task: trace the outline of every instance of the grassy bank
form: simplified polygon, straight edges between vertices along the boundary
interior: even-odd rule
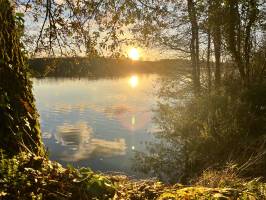
[[[41,157],[35,156],[31,154],[22,153],[12,158],[6,158],[2,153],[0,164],[0,199],[101,199],[130,199],[134,200],[157,199],[163,200],[170,199],[266,199],[266,185],[257,179],[245,181],[238,179],[232,179],[235,181],[221,181],[225,179],[220,177],[220,182],[213,184],[213,175],[209,181],[206,177],[194,185],[190,186],[186,186],[179,184],[171,185],[167,185],[155,180],[132,180],[125,176],[116,175],[118,176],[98,174],[87,168],[76,169],[71,167],[65,168],[57,163]]]

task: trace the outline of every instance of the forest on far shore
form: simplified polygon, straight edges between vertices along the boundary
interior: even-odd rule
[[[176,71],[191,71],[189,60],[181,59],[166,59],[155,61],[133,61],[129,59],[100,58],[96,58],[90,59],[86,57],[66,57],[62,58],[61,57],[57,58],[39,58],[29,59],[29,66],[30,70],[34,77],[52,77],[50,76],[59,77],[107,77],[120,76],[127,75],[131,73],[152,73],[167,74],[172,73]]]

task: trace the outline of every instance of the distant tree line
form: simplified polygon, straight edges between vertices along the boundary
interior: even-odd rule
[[[129,75],[133,73],[151,73],[166,74],[173,73],[179,71],[188,72],[190,71],[189,62],[188,60],[180,59],[172,60],[148,61],[134,61],[127,59],[101,58],[95,58],[91,59],[87,57],[76,57],[72,58],[37,58],[29,60],[29,67],[34,77],[40,77],[50,76],[61,77],[89,77],[94,78],[118,76]]]

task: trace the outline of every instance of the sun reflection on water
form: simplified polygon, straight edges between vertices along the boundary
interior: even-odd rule
[[[133,88],[137,87],[139,83],[139,79],[138,76],[134,75],[132,75],[129,79],[129,85]]]
[[[131,121],[132,126],[134,126],[136,122],[136,120],[135,116],[132,116]]]

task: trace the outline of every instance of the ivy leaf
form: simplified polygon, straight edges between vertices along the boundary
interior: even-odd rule
[[[20,18],[23,18],[24,17],[24,13],[22,13],[18,12],[17,14],[16,12],[16,16]]]

